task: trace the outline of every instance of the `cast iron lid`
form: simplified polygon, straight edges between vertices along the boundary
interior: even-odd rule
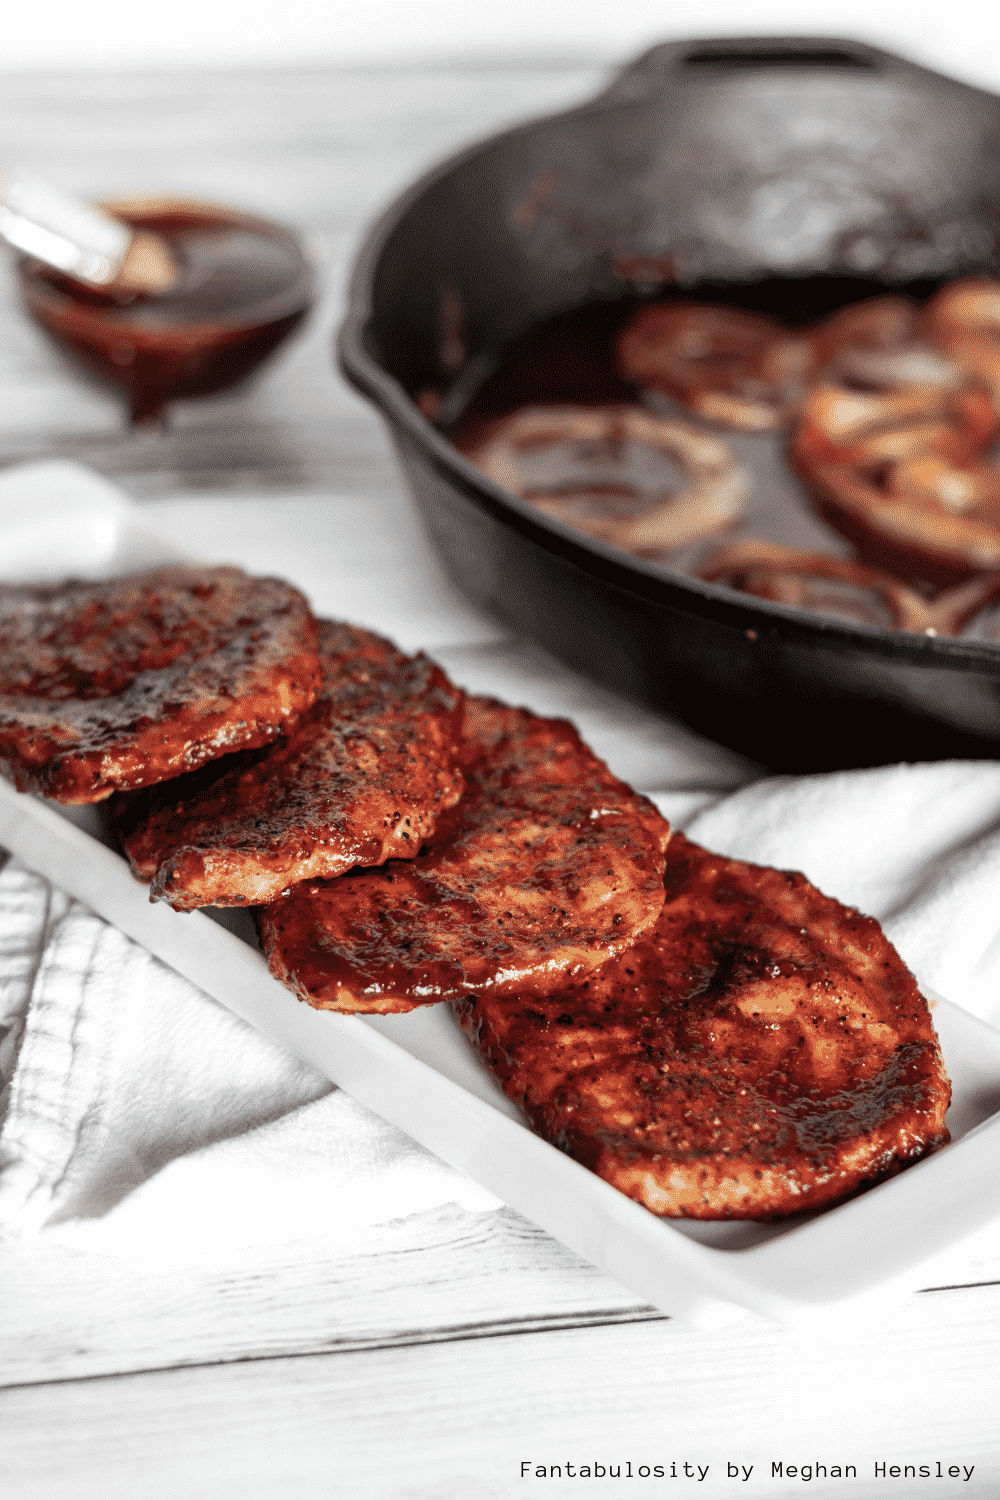
[[[550,316],[592,303],[677,288],[689,293],[736,289],[776,296],[800,288],[832,305],[856,299],[859,290],[927,288],[960,274],[1000,274],[1000,98],[857,41],[834,38],[745,37],[685,41],[656,46],[625,68],[606,90],[572,110],[515,127],[465,149],[417,180],[378,219],[358,252],[337,349],[342,371],[454,491],[541,546],[633,594],[731,625],[915,663],[946,659],[950,668],[997,666],[1000,649],[990,644],[896,633],[861,624],[845,624],[660,569],[575,532],[494,485],[420,412],[413,395],[426,385],[449,386],[458,405],[496,367],[498,351]]]

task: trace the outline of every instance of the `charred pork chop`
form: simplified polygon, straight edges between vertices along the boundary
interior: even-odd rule
[[[651,804],[622,783],[590,752],[567,721],[544,719],[484,698],[470,698],[458,758],[467,790],[414,861],[353,872],[336,881],[305,884],[257,914],[272,972],[313,1006],[344,1011],[397,1012],[476,990],[508,995],[529,984],[542,991],[559,987],[625,949],[656,919],[663,902],[664,852],[670,829]]]
[[[272,901],[290,886],[305,879],[338,876],[353,866],[380,864],[389,857],[412,858],[433,830],[439,814],[459,798],[463,779],[451,766],[462,713],[463,697],[426,656],[406,657],[381,637],[350,625],[321,621],[318,634],[323,687],[315,704],[290,737],[250,754],[226,757],[180,779],[115,799],[111,809],[135,875],[152,883],[151,896],[183,910],[206,905],[234,906]]]
[[[526,992],[510,999],[465,995],[454,1004],[462,1026],[485,1062],[539,1133],[656,1214],[704,1219],[776,1217],[831,1203],[903,1169],[949,1138],[943,1121],[951,1093],[927,1007],[912,978],[874,920],[821,895],[803,876],[721,858],[675,834],[668,851],[665,903],[655,929],[606,967],[544,999]]]
[[[117,789],[139,787],[180,775],[225,752],[268,743],[296,722],[314,701],[320,684],[315,624],[304,596],[281,579],[249,577],[237,568],[171,566],[103,582],[73,581],[57,586],[4,588],[0,593],[0,764],[20,790],[36,790],[67,804],[99,802]]]

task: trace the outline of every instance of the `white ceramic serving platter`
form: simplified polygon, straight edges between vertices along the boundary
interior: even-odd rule
[[[889,1301],[922,1284],[922,1266],[1000,1217],[1000,1032],[942,1000],[934,1015],[955,1093],[948,1119],[953,1144],[849,1203],[798,1222],[694,1224],[660,1220],[534,1135],[473,1055],[447,1005],[394,1017],[351,1017],[310,1010],[273,979],[255,945],[247,913],[181,914],[151,902],[120,856],[103,842],[100,809],[63,809],[0,783],[0,844],[135,939],[210,995],[657,1307],[701,1326],[720,1326],[753,1310],[786,1324],[813,1322]],[[105,483],[67,465],[52,464],[0,478],[0,580],[8,582],[109,575],[188,556]]]

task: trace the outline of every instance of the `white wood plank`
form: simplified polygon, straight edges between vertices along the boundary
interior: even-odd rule
[[[664,1318],[621,1285],[510,1210],[475,1214],[449,1205],[360,1232],[349,1249],[330,1253],[318,1239],[257,1247],[251,1252],[194,1266],[156,1266],[74,1250],[59,1244],[29,1243],[0,1254],[3,1315],[0,1321],[0,1387],[217,1363],[439,1342]],[[911,1335],[924,1318],[926,1297],[959,1296],[958,1280],[969,1295],[1000,1296],[1000,1255],[989,1237],[932,1266],[928,1284],[946,1290],[914,1295],[893,1316]],[[966,1304],[958,1301],[954,1358],[958,1355]]]
[[[17,1500],[212,1497],[378,1500],[458,1500],[544,1494],[755,1494],[773,1500],[802,1493],[802,1478],[770,1480],[771,1461],[858,1465],[858,1484],[811,1483],[806,1493],[823,1497],[994,1497],[1000,1490],[1000,1439],[996,1422],[1000,1293],[929,1295],[887,1322],[807,1340],[754,1325],[701,1335],[669,1322],[581,1329],[536,1336],[463,1339],[431,1346],[271,1360],[176,1372],[25,1388],[0,1395],[0,1465]],[[654,1484],[524,1480],[519,1471],[523,1460],[547,1464],[696,1462],[711,1469],[705,1480]],[[880,1461],[974,1464],[975,1484],[876,1482],[872,1465]],[[736,1488],[724,1469],[728,1461],[754,1466],[756,1483]]]
[[[475,1214],[451,1206],[366,1230],[348,1252],[327,1253],[319,1240],[261,1247],[240,1261],[196,1267],[152,1267],[43,1244],[9,1250],[0,1257],[4,1312],[0,1326],[0,1386],[90,1377],[118,1372],[482,1336],[495,1331],[531,1331],[621,1320],[663,1318],[628,1290],[509,1210]]]

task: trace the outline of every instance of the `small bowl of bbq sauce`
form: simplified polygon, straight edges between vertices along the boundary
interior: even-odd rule
[[[100,206],[133,228],[152,232],[167,243],[180,272],[171,290],[158,296],[86,287],[26,256],[17,263],[24,305],[64,354],[100,383],[125,399],[132,425],[159,421],[168,402],[216,394],[247,380],[303,321],[313,301],[313,271],[294,232],[279,224],[217,205],[177,199],[155,198],[105,202]]]

